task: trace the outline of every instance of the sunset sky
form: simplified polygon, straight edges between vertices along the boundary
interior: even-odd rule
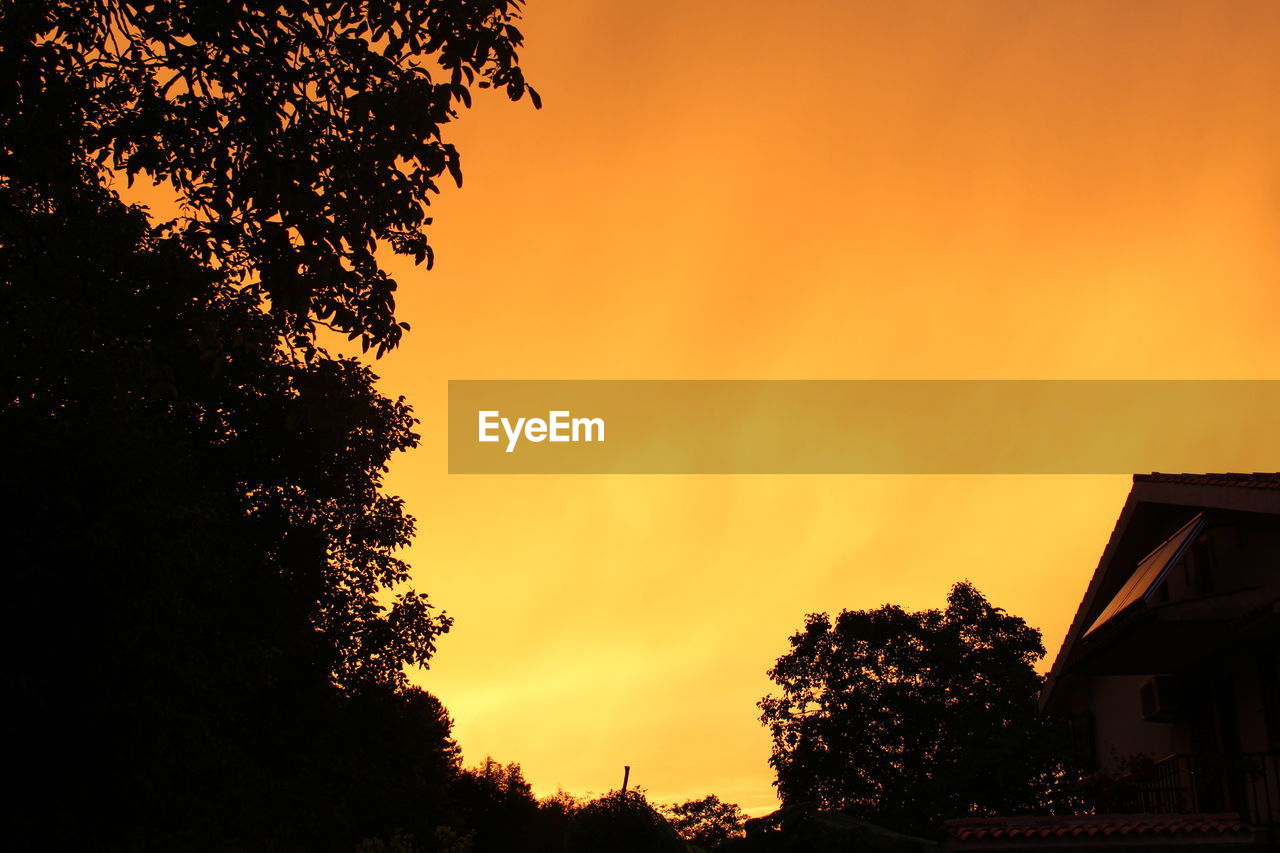
[[[754,703],[770,688],[765,674],[807,612],[895,603],[911,608],[940,606],[951,583],[968,577],[995,603],[1041,628],[1053,656],[1128,490],[1128,477],[568,476],[451,476],[446,473],[445,405],[448,379],[1280,378],[1280,252],[1280,5],[1273,2],[1031,2],[583,2],[532,0],[526,14],[524,68],[546,102],[541,111],[488,94],[452,131],[463,158],[465,186],[440,197],[431,238],[439,260],[433,273],[391,263],[401,278],[400,315],[414,327],[399,350],[377,364],[385,393],[408,396],[423,422],[424,446],[396,461],[389,484],[418,519],[413,581],[457,620],[429,671],[414,678],[450,708],[467,761],[518,761],[539,794],[602,792],[620,783],[624,763],[659,802],[713,793],[756,811],[773,803],[768,739]]]

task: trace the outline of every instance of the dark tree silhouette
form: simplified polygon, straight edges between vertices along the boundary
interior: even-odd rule
[[[538,802],[518,763],[503,765],[488,757],[479,766],[460,771],[452,786],[452,798],[456,808],[458,825],[465,828],[471,839],[470,853],[506,853],[515,849],[532,853],[562,853],[566,829],[579,805],[565,793]]]
[[[413,733],[388,719],[434,701],[405,691],[404,666],[426,663],[449,622],[413,591],[400,591],[386,607],[379,595],[405,578],[405,567],[392,553],[413,531],[398,501],[379,492],[387,457],[415,441],[409,409],[374,392],[372,373],[355,362],[333,359],[294,361],[274,347],[275,331],[245,297],[190,261],[172,239],[157,239],[142,215],[90,185],[56,197],[27,189],[0,193],[0,349],[7,357],[0,379],[0,441],[6,472],[0,480],[7,589],[3,613],[13,711],[24,734],[15,771],[34,803],[57,810],[42,830],[72,846],[90,836],[95,845],[196,847],[191,838],[238,837],[265,826],[322,828],[346,809],[305,802],[337,783],[334,750],[381,772],[417,747],[346,746],[381,707],[387,716],[374,727]],[[431,733],[437,755],[418,772],[443,780],[451,771],[446,717],[411,735]],[[140,841],[114,836],[146,826]]]
[[[189,213],[173,225],[191,251],[234,276],[249,293],[269,300],[272,312],[306,345],[318,321],[382,351],[395,346],[405,326],[394,319],[395,282],[379,268],[374,254],[378,244],[430,264],[427,205],[444,175],[461,185],[458,151],[442,135],[443,127],[471,102],[471,86],[502,89],[510,98],[539,100],[517,64],[519,0],[241,0],[213,3],[177,0],[6,0],[0,30],[0,103],[4,111],[5,170],[48,178],[84,155],[133,177],[143,174],[173,186]]]
[[[574,815],[568,827],[564,847],[566,853],[684,853],[685,845],[661,813],[650,804],[641,790],[615,791],[584,804]]]
[[[458,761],[447,714],[434,697],[408,687],[405,668],[427,664],[450,621],[403,584],[408,570],[394,552],[410,540],[414,522],[381,486],[389,457],[417,443],[411,409],[378,393],[369,368],[316,347],[315,323],[326,323],[383,352],[398,340],[391,281],[372,262],[379,242],[416,255],[425,252],[422,209],[438,175],[457,172],[457,155],[439,136],[470,84],[503,86],[513,98],[526,92],[515,58],[514,2],[161,2],[9,0],[0,5],[0,433],[5,474],[0,483],[6,593],[0,613],[9,662],[5,706],[17,722],[9,774],[20,781],[8,837],[19,849],[350,850],[358,840],[412,836],[422,848],[455,819],[447,804]],[[186,206],[185,218],[158,227],[107,189],[107,165],[171,183]]]
[[[716,795],[708,795],[702,798],[690,800],[664,808],[664,812],[672,825],[683,839],[710,851],[730,838],[743,836],[746,816],[736,804],[721,801]]]
[[[782,691],[761,700],[762,720],[769,726],[774,743],[771,761],[784,804],[811,802],[914,835],[935,835],[942,819],[967,815],[1040,811],[1054,807],[1064,776],[1063,762],[1068,756],[1059,728],[1037,716],[1036,700],[1042,680],[1032,666],[1044,653],[1039,632],[991,604],[968,582],[954,585],[946,609],[908,612],[890,604],[875,610],[843,611],[834,622],[826,614],[811,614],[769,674]]]

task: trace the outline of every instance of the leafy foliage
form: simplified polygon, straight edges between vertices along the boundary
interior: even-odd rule
[[[707,850],[713,849],[726,840],[743,835],[746,816],[736,804],[723,802],[714,794],[665,807],[664,812],[671,824],[683,839]]]
[[[1045,654],[1038,631],[989,603],[971,584],[958,582],[951,590],[946,609],[908,612],[890,604],[874,610],[844,611],[834,621],[825,614],[811,614],[769,674],[782,691],[761,700],[762,718],[772,733],[776,783],[785,804],[812,801],[913,835],[935,834],[943,818],[979,814],[1042,811],[1054,807],[1065,772],[1061,762],[1066,753],[1058,728],[1038,716],[1036,702],[1041,680],[1032,665]]]
[[[658,810],[649,804],[642,790],[615,791],[586,803],[576,813],[568,828],[564,850],[569,853],[684,853],[684,845],[674,830]]]
[[[378,395],[367,367],[341,359],[293,360],[274,346],[274,330],[244,295],[189,259],[174,238],[157,236],[142,214],[91,183],[51,193],[10,180],[0,194],[0,350],[7,354],[0,380],[0,443],[5,449],[6,476],[0,482],[6,545],[5,626],[14,710],[29,734],[19,765],[25,778],[47,783],[44,800],[71,810],[55,823],[59,832],[91,831],[107,847],[109,828],[129,813],[172,842],[185,832],[213,838],[267,825],[268,802],[286,815],[298,807],[291,785],[305,767],[314,781],[330,778],[359,720],[406,737],[385,753],[366,741],[346,755],[386,784],[405,755],[420,757],[419,779],[445,779],[454,761],[446,718],[433,698],[407,690],[404,666],[426,663],[450,621],[412,590],[385,595],[406,579],[406,567],[393,553],[412,534],[412,520],[379,488],[389,455],[416,442],[408,406]],[[328,767],[312,768],[308,735],[328,744]],[[247,791],[266,784],[270,792],[227,802],[232,777]],[[409,729],[391,721],[406,714],[417,719]],[[333,807],[325,814],[339,822],[345,809]],[[408,784],[400,798],[426,789]],[[221,827],[203,826],[216,813]]]
[[[381,482],[390,457],[419,441],[408,404],[381,395],[367,366],[322,352],[315,344],[316,323],[325,323],[384,352],[399,339],[391,282],[374,263],[380,242],[426,261],[423,206],[442,174],[460,181],[457,154],[440,136],[472,86],[500,86],[514,99],[528,92],[516,62],[515,3],[457,0],[342,2],[10,0],[0,5],[0,429],[6,594],[1,613],[11,662],[5,703],[22,734],[9,768],[21,780],[10,838],[20,849],[349,850],[359,841],[444,848],[459,757],[448,715],[434,696],[408,686],[406,667],[426,666],[451,621],[405,585],[407,568],[396,552],[413,536],[413,521]],[[109,168],[170,183],[186,205],[183,218],[157,227],[106,188]]]
[[[580,804],[563,792],[540,801],[536,800],[519,764],[513,763],[505,765],[487,757],[479,766],[461,771],[452,785],[452,797],[459,824],[466,827],[472,839],[470,850],[474,853],[504,853],[513,849],[533,853],[561,853],[568,824]]]
[[[5,3],[0,45],[0,87],[6,172],[20,166],[34,175],[51,175],[83,155],[134,178],[140,174],[170,184],[188,212],[171,226],[196,257],[234,275],[251,295],[263,298],[299,344],[308,345],[318,321],[383,352],[396,345],[405,326],[394,317],[396,282],[381,270],[374,255],[380,243],[429,267],[433,253],[426,236],[429,200],[445,177],[461,185],[459,152],[443,137],[443,127],[471,102],[471,86],[502,89],[513,100],[539,97],[526,83],[516,55],[523,38],[517,26],[519,0],[237,0],[209,4],[192,0],[31,0]]]

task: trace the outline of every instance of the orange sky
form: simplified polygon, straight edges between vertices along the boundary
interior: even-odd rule
[[[424,422],[425,446],[396,462],[390,486],[406,497],[422,531],[409,553],[417,583],[458,620],[422,683],[450,707],[467,760],[519,761],[538,791],[601,792],[619,783],[623,763],[659,801],[715,792],[755,810],[773,803],[768,740],[753,703],[770,688],[764,673],[808,611],[879,606],[938,607],[953,580],[971,578],[994,602],[1038,625],[1055,652],[1129,487],[1126,477],[447,476],[443,419],[448,378],[1277,378],[1280,309],[1276,239],[1280,226],[1280,6],[1272,2],[963,2],[613,3],[533,0],[526,18],[526,70],[546,100],[542,112],[488,97],[454,129],[467,182],[437,205],[435,272],[405,271],[401,308],[414,331],[379,367],[387,392],[409,396]]]
[[[756,811],[773,803],[768,740],[753,703],[770,688],[764,673],[808,611],[879,606],[939,607],[951,582],[968,577],[996,603],[1041,628],[1053,656],[1128,490],[1127,477],[447,476],[444,427],[447,380],[602,378],[1279,378],[1280,86],[1280,3],[1262,2],[1033,0],[738,3],[532,0],[525,20],[525,71],[546,99],[542,112],[489,95],[454,128],[466,185],[440,198],[432,237],[439,263],[431,274],[401,266],[401,315],[414,326],[401,348],[378,364],[386,393],[409,396],[423,422],[424,446],[396,462],[390,482],[420,523],[410,554],[416,584],[458,620],[429,671],[417,679],[450,707],[467,761],[519,761],[538,791],[601,792],[620,783],[622,764],[660,802],[713,792]]]

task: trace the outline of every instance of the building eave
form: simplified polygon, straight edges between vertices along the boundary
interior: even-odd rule
[[[1115,592],[1118,576],[1127,574],[1142,555],[1141,550],[1159,540],[1161,525],[1167,526],[1199,510],[1212,510],[1280,515],[1280,474],[1222,474],[1202,475],[1156,474],[1134,475],[1134,483],[1048,675],[1040,697],[1041,711],[1051,713],[1061,711],[1069,678],[1069,665],[1091,618],[1097,614],[1099,600],[1105,600]]]

